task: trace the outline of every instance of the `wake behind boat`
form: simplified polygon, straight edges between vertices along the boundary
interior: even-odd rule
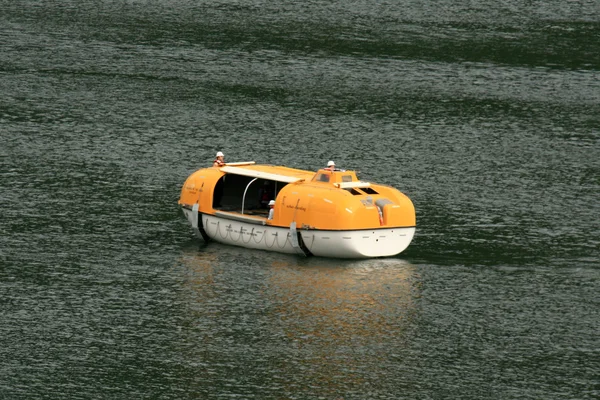
[[[416,223],[415,209],[410,199],[398,190],[389,186],[360,181],[354,171],[321,169],[316,172],[271,165],[260,165],[253,162],[242,162],[201,169],[190,175],[183,185],[179,202],[195,233],[206,241],[212,240],[226,244],[285,253],[338,258],[364,258],[394,256],[405,250],[414,236]],[[269,220],[268,202],[274,200],[272,216]]]

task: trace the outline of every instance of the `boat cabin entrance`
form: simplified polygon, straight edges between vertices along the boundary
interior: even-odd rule
[[[227,174],[220,178],[215,187],[213,199],[213,208],[219,210],[224,211],[237,212],[242,214],[267,215],[269,208],[268,204],[270,200],[275,200],[278,193],[287,183],[261,178],[231,174]]]

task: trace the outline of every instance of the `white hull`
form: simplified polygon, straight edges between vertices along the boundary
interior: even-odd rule
[[[299,254],[338,258],[364,258],[394,256],[405,250],[411,242],[415,232],[415,227],[399,228],[387,228],[367,230],[334,231],[298,229],[304,246],[295,239],[292,230],[288,228],[264,225],[254,222],[248,222],[205,214],[200,214],[195,210],[183,208],[184,213],[199,237],[200,235],[199,227],[208,238],[221,243],[249,248],[293,254]]]

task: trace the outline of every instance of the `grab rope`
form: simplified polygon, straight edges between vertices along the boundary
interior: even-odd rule
[[[269,232],[266,228],[256,234],[254,226],[249,233],[248,240],[244,239],[244,235],[249,231],[241,225],[237,238],[234,238],[232,232],[234,232],[232,225],[233,224],[225,225],[225,233],[222,232],[220,221],[212,224],[212,225],[216,225],[214,233],[209,232],[209,225],[211,225],[208,218],[206,218],[204,224],[205,230],[209,236],[213,236],[216,240],[218,235],[218,237],[224,240],[228,239],[236,243],[240,241],[244,244],[248,244],[252,241],[256,244],[260,245],[263,241],[266,248],[272,249],[277,244],[277,248],[282,249],[286,248],[286,246],[293,246],[291,242],[290,232],[287,232],[282,244],[280,238],[280,232],[271,233],[270,235],[275,237],[269,245],[268,241]],[[311,249],[314,242],[314,234],[310,245]]]
[[[286,247],[286,245],[289,241],[289,232],[287,235],[283,243],[283,245],[280,245],[279,240],[279,232],[275,232],[275,233],[271,235],[274,236],[273,242],[269,245],[266,240],[266,237],[265,240],[265,244],[268,248],[272,248],[276,244],[279,249],[282,249]]]
[[[242,227],[240,227],[240,230],[239,230],[237,239],[233,239],[233,235],[232,234],[234,231],[232,227],[232,224],[231,224],[227,227],[228,229],[228,233],[230,237],[234,242],[238,242],[240,240],[242,233]]]
[[[226,232],[224,236],[221,232],[220,225],[220,221],[217,221],[217,230],[219,234],[219,236],[223,239],[227,239],[228,235],[229,237],[229,232],[227,230],[227,226],[226,228]]]
[[[252,238],[254,234],[254,229],[256,228],[252,228],[252,230],[250,232],[250,236],[246,242],[243,237],[242,235],[242,242],[246,244],[248,244]],[[240,230],[240,235],[244,234],[243,233],[243,227],[241,227]]]
[[[253,241],[258,244],[263,241],[263,239],[265,240],[265,244],[266,244],[266,240],[265,236],[266,231],[264,230],[263,229],[262,234],[261,238],[258,241],[252,236]],[[255,235],[258,236],[258,234]]]
[[[271,245],[268,244],[266,238],[266,230],[264,235],[263,233],[263,237],[265,238],[265,244],[268,248],[272,248],[277,240],[278,233],[276,232],[273,234],[271,235],[274,236],[273,243],[272,241]]]
[[[214,233],[210,233],[209,230],[209,220],[207,217],[205,220],[204,227],[205,225],[205,230],[209,236],[212,236],[216,238],[217,230],[215,230]],[[217,225],[217,229],[218,229],[218,223]]]
[[[288,232],[285,238],[283,245],[280,245],[279,242],[279,236],[277,235],[276,239],[278,248],[284,248],[289,240],[290,235],[289,232]]]

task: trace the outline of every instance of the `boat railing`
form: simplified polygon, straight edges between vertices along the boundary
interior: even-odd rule
[[[247,161],[245,162],[231,162],[225,163],[225,166],[240,166],[253,165],[257,163],[254,161]]]

